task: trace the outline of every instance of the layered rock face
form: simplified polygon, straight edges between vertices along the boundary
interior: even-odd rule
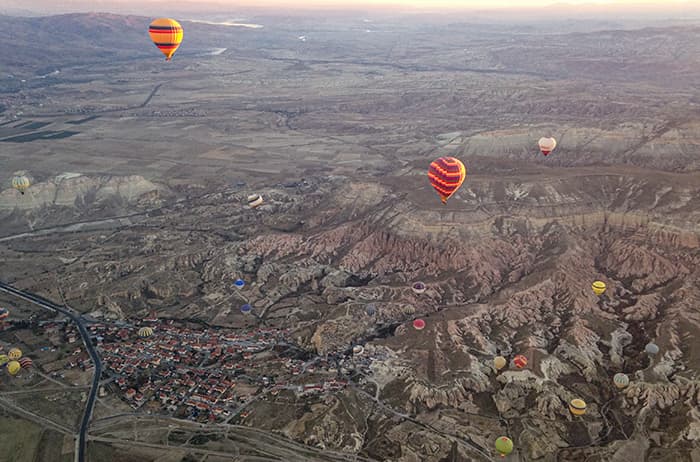
[[[357,414],[348,423],[332,417],[343,409],[338,402],[314,405],[304,417],[283,427],[286,433],[309,444],[367,454],[383,460],[447,460],[450,455],[478,461],[497,435],[508,434],[516,441],[520,460],[584,460],[623,460],[631,442],[647,454],[657,448],[689,456],[698,439],[699,365],[700,303],[698,222],[699,185],[692,174],[604,174],[573,168],[543,180],[539,176],[475,178],[443,207],[427,188],[415,189],[421,171],[410,171],[396,184],[338,177],[312,179],[296,189],[273,187],[260,191],[267,204],[253,211],[244,206],[247,191],[217,191],[165,204],[158,214],[143,215],[111,235],[96,233],[59,237],[65,249],[62,262],[46,262],[62,279],[66,298],[94,316],[113,318],[143,315],[154,309],[164,316],[196,318],[221,326],[242,327],[251,322],[237,312],[242,297],[230,285],[239,276],[249,283],[244,294],[271,326],[290,327],[295,342],[312,353],[323,355],[344,351],[354,342],[364,342],[370,364],[362,378],[373,385],[367,395],[349,389],[343,399],[355,403]],[[39,272],[30,280],[18,281],[35,290],[53,291],[53,277]],[[585,418],[570,415],[568,401],[580,397],[589,404]],[[611,380],[616,372],[626,372],[632,383],[619,392]],[[599,298],[590,289],[592,280],[605,280],[608,290]],[[495,355],[504,355],[511,363],[497,374],[492,363]],[[19,251],[10,242],[3,252],[10,268]],[[369,396],[376,396],[389,410],[375,416]],[[528,366],[518,370],[511,361],[517,353],[527,356]],[[427,283],[427,292],[417,295],[409,287],[417,280]],[[51,246],[58,236],[32,240],[33,247]],[[410,322],[419,316],[427,322],[424,331],[414,331]],[[653,340],[661,352],[651,357],[643,349]],[[382,429],[382,438],[371,437],[367,425]],[[415,447],[416,432],[426,432],[424,444]],[[368,303],[377,305],[376,316],[365,314]],[[417,419],[419,423],[393,416],[391,412]]]

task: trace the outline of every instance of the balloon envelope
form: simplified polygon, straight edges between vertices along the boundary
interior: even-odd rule
[[[622,373],[618,373],[613,376],[613,381],[616,387],[621,389],[624,388],[629,385],[629,378],[626,374]]]
[[[651,355],[655,355],[659,353],[659,348],[656,344],[652,343],[648,343],[645,347],[646,354],[647,353]]]
[[[145,338],[150,336],[153,335],[153,329],[149,327],[143,327],[139,329],[138,333],[139,337]]]
[[[525,356],[521,355],[516,355],[514,359],[513,360],[514,365],[518,368],[521,369],[527,366],[528,362],[527,358]]]
[[[7,365],[7,370],[9,374],[14,376],[15,375],[20,371],[21,367],[20,363],[17,361],[10,361]]]
[[[585,414],[587,405],[586,405],[585,401],[584,401],[580,399],[572,399],[569,406],[570,411],[573,415],[580,416]]]
[[[494,360],[494,365],[497,370],[499,370],[506,366],[507,362],[507,360],[502,356],[497,356]]]
[[[0,320],[7,319],[5,318],[9,317],[9,310],[5,308],[0,308]]]
[[[241,279],[237,279],[234,283],[234,286],[239,289],[244,287],[245,286],[245,282]]]
[[[538,142],[539,147],[541,151],[545,156],[552,152],[555,148],[557,144],[556,139],[549,137],[542,137]]]
[[[353,347],[353,354],[357,355],[361,355],[364,351],[364,347],[361,345],[357,345]]]
[[[600,296],[601,295],[606,291],[606,285],[604,282],[600,281],[594,281],[592,285],[592,289],[596,295]]]
[[[12,187],[17,190],[22,194],[30,187],[31,183],[28,177],[24,175],[15,175],[12,180]]]
[[[448,199],[460,188],[466,177],[466,169],[463,163],[458,159],[451,157],[440,157],[430,164],[428,172],[428,176],[431,184],[438,194],[444,204],[446,204]]]
[[[366,308],[366,313],[370,316],[374,316],[376,313],[376,305],[372,304],[368,304]]]
[[[496,451],[503,456],[506,456],[513,452],[513,443],[511,439],[507,437],[503,436],[496,439],[495,444]]]
[[[424,320],[420,319],[417,319],[413,321],[413,327],[417,330],[422,330],[425,328],[426,324]]]
[[[243,304],[245,305],[241,306],[240,311],[243,313],[250,313],[252,310],[252,306],[249,304]]]
[[[160,51],[165,55],[167,61],[169,62],[175,52],[179,47],[183,39],[183,28],[176,20],[168,18],[159,18],[152,21],[149,27],[149,34],[153,42]]]
[[[415,282],[412,286],[412,290],[417,294],[421,294],[425,292],[427,287],[426,286],[423,282]]]
[[[8,356],[10,360],[15,360],[19,359],[22,355],[22,353],[20,349],[16,348],[9,349]]]
[[[10,360],[8,356],[4,354],[0,354],[0,367],[6,365]]]

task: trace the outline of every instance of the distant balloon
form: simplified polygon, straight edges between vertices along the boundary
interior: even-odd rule
[[[431,184],[438,194],[444,204],[446,204],[448,199],[460,188],[466,177],[466,169],[463,163],[458,159],[451,157],[440,157],[430,164],[428,172],[428,176]]]
[[[30,179],[24,175],[15,175],[12,180],[12,187],[17,190],[24,196],[25,191],[30,187],[31,183]]]
[[[622,373],[618,373],[614,375],[613,380],[614,383],[617,388],[622,389],[628,386],[630,381],[628,376],[626,374]]]
[[[413,321],[413,325],[414,329],[418,330],[422,330],[425,328],[426,324],[427,323],[423,320],[421,319],[417,319]]]
[[[9,310],[5,308],[0,307],[0,320],[3,320],[9,317]]]
[[[371,303],[366,306],[366,313],[370,316],[374,316],[376,313],[376,305]]]
[[[152,328],[150,327],[143,327],[139,329],[138,334],[139,337],[146,338],[152,336],[154,332]]]
[[[504,457],[512,453],[514,447],[513,442],[510,438],[504,436],[498,437],[495,442],[495,447],[497,452],[503,457]]]
[[[604,282],[600,281],[596,281],[592,283],[592,288],[595,294],[599,296],[603,294],[606,290],[606,285]]]
[[[355,345],[353,348],[353,354],[356,355],[361,355],[364,351],[364,347],[361,345]]]
[[[0,367],[1,367],[7,364],[10,360],[8,356],[4,354],[0,354]]]
[[[247,200],[250,208],[256,208],[261,205],[262,205],[264,201],[262,197],[258,194],[253,194],[248,196]]]
[[[10,361],[7,365],[7,370],[10,375],[14,376],[21,370],[21,366],[19,362],[17,361]]]
[[[538,143],[540,149],[542,153],[546,156],[552,152],[556,147],[557,143],[555,139],[553,138],[541,137]]]
[[[156,47],[166,56],[166,61],[170,61],[173,55],[179,47],[183,39],[183,28],[178,22],[173,19],[167,18],[159,18],[152,21],[149,27],[149,34]]]
[[[569,410],[573,415],[580,416],[584,415],[586,412],[587,404],[581,399],[574,399],[570,401]]]
[[[651,355],[655,355],[659,353],[659,348],[655,343],[651,342],[645,346],[645,350],[647,354]]]
[[[19,359],[22,355],[22,353],[20,349],[16,348],[9,349],[8,356],[10,360],[15,360]]]
[[[245,314],[250,313],[252,310],[253,309],[251,305],[249,304],[243,304],[245,305],[241,306],[240,311]]]
[[[412,288],[413,292],[417,294],[421,294],[425,292],[427,288],[425,284],[422,282],[415,282],[412,286]]]
[[[236,279],[238,280],[234,281],[234,286],[239,289],[243,288],[245,286],[245,282],[241,279]]]
[[[18,362],[23,369],[27,369],[33,365],[33,361],[30,358],[26,357],[22,357]]]
[[[506,366],[507,362],[507,360],[502,356],[498,356],[494,358],[494,365],[497,370],[499,370]]]
[[[514,365],[518,368],[521,369],[527,366],[528,362],[527,358],[525,356],[521,355],[516,355],[513,360]]]

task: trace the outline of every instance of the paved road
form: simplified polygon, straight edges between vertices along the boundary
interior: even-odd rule
[[[95,367],[90,393],[88,397],[81,424],[78,436],[77,448],[75,458],[75,462],[85,462],[85,454],[87,437],[87,431],[92,415],[99,386],[99,382],[102,371],[102,364],[99,356],[90,339],[90,336],[79,313],[66,306],[56,304],[44,298],[28,292],[19,289],[0,281],[0,290],[9,294],[23,299],[50,311],[58,312],[66,316],[76,324],[83,341]]]

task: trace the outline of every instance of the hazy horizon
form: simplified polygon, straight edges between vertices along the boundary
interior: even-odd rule
[[[372,9],[437,10],[452,10],[456,9],[469,10],[512,10],[552,8],[573,8],[584,10],[600,11],[609,8],[617,9],[621,8],[662,10],[670,9],[675,11],[700,8],[700,1],[678,0],[569,0],[565,1],[547,0],[357,0],[311,0],[305,1],[283,0],[210,0],[205,1],[185,0],[170,2],[163,0],[66,0],[58,3],[53,0],[6,0],[0,6],[0,10],[21,10],[50,13],[59,12],[108,11],[136,13],[156,9],[167,11],[224,11],[232,8],[293,10],[334,9],[345,10]]]

